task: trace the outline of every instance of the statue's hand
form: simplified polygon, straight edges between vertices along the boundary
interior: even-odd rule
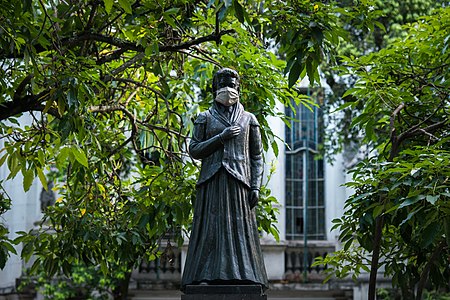
[[[253,209],[257,204],[259,200],[259,190],[253,189],[252,191],[251,189],[249,200],[250,208]]]
[[[232,138],[240,134],[241,129],[239,126],[233,125],[235,126],[231,126],[224,129],[220,135],[221,139],[223,140],[227,140]]]

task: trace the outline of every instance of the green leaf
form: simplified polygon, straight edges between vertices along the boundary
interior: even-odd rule
[[[289,87],[290,87],[294,86],[298,79],[304,67],[298,60],[295,60],[295,61],[291,68],[289,72],[288,83],[289,81]]]
[[[131,14],[132,14],[132,8],[130,2],[127,0],[118,0],[119,4],[124,10],[126,13]]]
[[[3,241],[2,240],[1,245],[10,252],[16,255],[17,255],[16,249],[14,248],[12,244],[7,241]]]
[[[164,13],[164,19],[172,28],[176,28],[177,26],[173,18],[168,14]]]
[[[238,0],[233,0],[233,5],[235,10],[235,14],[238,20],[243,24],[244,24],[245,20],[244,15],[244,11],[242,6],[239,2]]]
[[[71,151],[77,161],[82,165],[87,168],[88,166],[88,160],[83,150],[76,146],[75,146],[71,148]]]
[[[29,272],[32,274],[36,274],[34,273],[38,270],[38,266],[39,267],[41,262],[39,257],[37,257],[32,266],[29,270]]]
[[[272,149],[276,157],[278,157],[279,152],[278,145],[276,141],[274,141],[271,143]]]
[[[45,155],[43,150],[41,149],[39,149],[38,152],[38,160],[41,165],[41,166],[45,165]]]
[[[0,270],[4,269],[4,268],[6,264],[6,262],[9,256],[7,252],[8,251],[6,251],[2,248],[0,246]]]
[[[59,154],[57,156],[57,164],[60,166],[58,167],[62,167],[62,166],[69,156],[71,152],[70,148],[66,147],[62,147],[64,148],[60,149]]]
[[[42,184],[44,189],[47,190],[48,190],[48,185],[46,177],[43,172],[41,168],[37,167],[36,166],[36,170],[39,178]]]
[[[344,94],[343,93],[342,98],[346,98],[347,96],[351,95],[357,91],[358,90],[360,89],[357,88],[351,88],[347,90],[346,90]],[[340,110],[348,106],[349,105],[344,106],[345,104],[343,106],[345,107],[339,107],[338,110]],[[349,102],[351,106],[352,105],[354,104],[353,102]]]
[[[107,265],[104,259],[100,261],[100,264],[101,270],[104,276],[105,274],[105,277],[108,273],[108,270]]]
[[[171,8],[167,10],[163,13],[169,15],[174,15],[179,13],[180,9],[181,8]]]
[[[426,197],[423,195],[418,195],[410,198],[408,198],[400,204],[399,209],[404,207],[409,206],[416,203],[417,202],[424,199]]]
[[[426,198],[426,200],[430,203],[434,205],[439,198],[441,196],[437,195],[433,196],[431,195],[427,195]]]
[[[379,205],[375,207],[373,211],[373,218],[375,218],[379,216],[383,211],[384,210],[384,206],[383,205]]]
[[[0,159],[0,167],[3,165],[7,158],[7,154],[3,155]]]
[[[426,227],[423,232],[423,239],[420,244],[424,248],[428,247],[433,241],[434,239],[438,234],[438,233],[441,234],[439,228],[441,227],[440,226],[439,222],[433,222]]]
[[[33,182],[34,178],[34,173],[32,169],[29,169],[24,172],[22,172],[23,174],[23,187],[25,192],[27,192],[30,188]]]
[[[110,14],[111,10],[113,6],[114,0],[104,0],[105,9],[108,14]]]

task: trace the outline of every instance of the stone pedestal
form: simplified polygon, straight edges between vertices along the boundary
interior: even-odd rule
[[[185,294],[181,296],[181,300],[267,300],[267,295],[265,295],[260,285],[187,285],[186,287]]]

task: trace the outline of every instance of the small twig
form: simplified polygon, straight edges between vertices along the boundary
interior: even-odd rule
[[[396,117],[399,113],[405,106],[406,105],[402,102],[394,111],[391,115],[390,120],[390,133],[391,131],[390,137],[390,141],[392,144],[390,153],[389,160],[392,160],[397,154],[400,142],[398,137],[396,133],[395,123],[395,119]]]
[[[194,58],[196,58],[204,61],[209,62],[219,67],[221,67],[221,64],[218,62],[212,59],[208,58],[201,57],[188,52],[183,50],[178,50],[177,52],[184,54],[185,54]]]

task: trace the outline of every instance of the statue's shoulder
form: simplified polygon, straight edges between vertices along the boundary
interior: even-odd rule
[[[250,125],[259,126],[260,126],[260,125],[256,117],[253,113],[246,111],[244,111],[244,113],[249,120],[250,124]]]
[[[194,123],[197,124],[203,123],[207,123],[208,114],[210,114],[209,110],[205,110],[207,111],[200,112],[196,119]]]

